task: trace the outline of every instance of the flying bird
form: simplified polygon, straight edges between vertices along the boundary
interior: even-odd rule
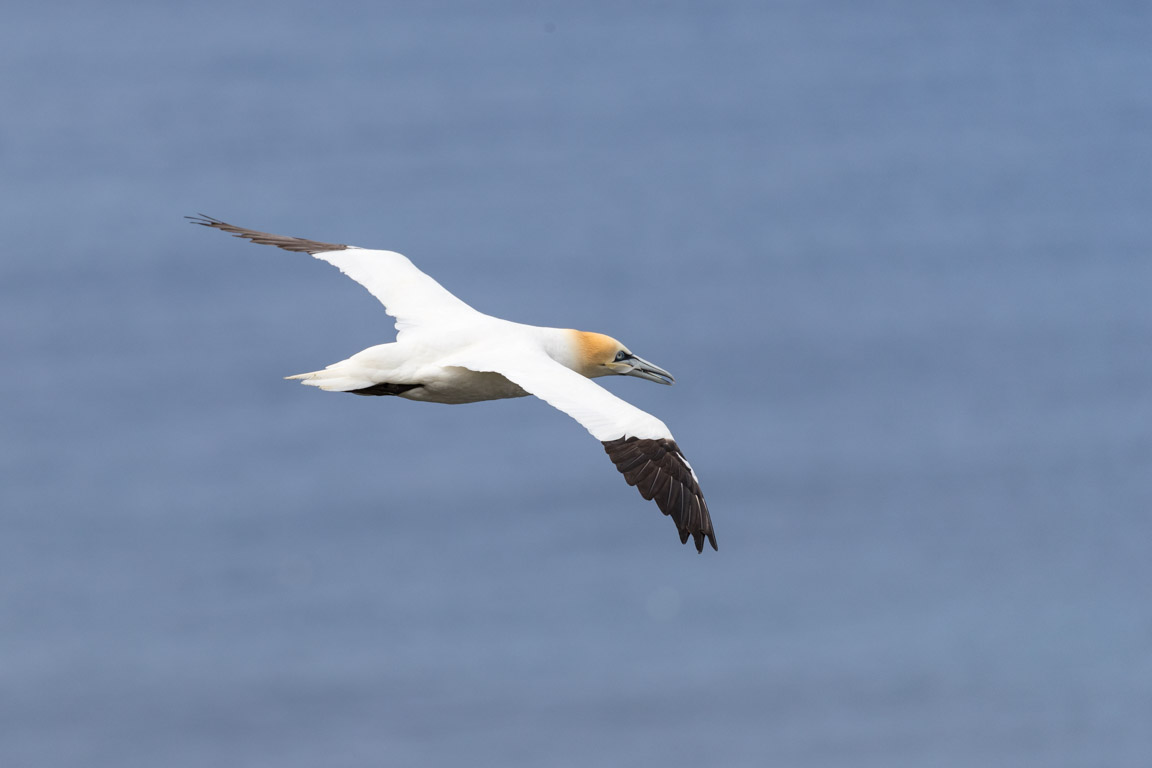
[[[287,377],[324,390],[368,396],[393,396],[416,401],[456,404],[533,395],[571,416],[600,441],[625,480],[675,522],[682,544],[692,537],[697,551],[702,552],[705,538],[717,550],[712,521],[696,475],[663,422],[601,388],[591,379],[611,375],[633,376],[662,384],[673,384],[672,374],[638,356],[614,338],[598,333],[520,324],[477,312],[398,253],[257,232],[202,215],[186,219],[257,243],[308,254],[333,265],[376,297],[395,320],[398,340],[368,348],[321,370]]]

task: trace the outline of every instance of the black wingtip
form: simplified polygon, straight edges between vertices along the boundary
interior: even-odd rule
[[[671,517],[676,526],[681,543],[686,545],[690,536],[698,553],[702,554],[705,538],[716,552],[718,548],[708,508],[695,476],[674,440],[666,438],[640,438],[629,436],[601,442],[609,456],[628,484],[637,488],[644,500],[655,500],[662,513]]]
[[[224,222],[218,219],[200,213],[194,216],[184,216],[184,218],[194,224],[211,227],[219,224],[223,224]]]
[[[217,229],[257,244],[274,246],[289,251],[309,253],[314,255],[323,252],[343,250],[347,249],[348,245],[321,242],[288,236],[283,236],[244,228],[229,224],[221,220],[202,214],[195,216],[185,216],[191,223]]]
[[[714,551],[719,551],[714,533],[710,531],[708,532],[694,532],[693,536],[695,547],[698,553],[702,554],[706,538]],[[684,533],[681,537],[684,538]]]

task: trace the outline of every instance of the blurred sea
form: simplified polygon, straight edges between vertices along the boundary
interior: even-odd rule
[[[0,766],[701,766],[1152,766],[1152,46],[1152,12],[1145,3],[687,2],[34,3],[16,0],[0,32],[0,361]],[[715,519],[720,553],[680,547],[672,524],[622,482],[598,444],[563,414],[528,399],[455,407],[324,394],[280,380],[393,338],[391,322],[371,296],[323,263],[190,226],[180,217],[200,211],[257,230],[399,250],[478,309],[523,322],[609,332],[678,377],[675,388],[624,379],[605,386],[667,422],[700,475]]]

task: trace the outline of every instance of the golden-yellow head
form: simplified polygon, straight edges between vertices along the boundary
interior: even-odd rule
[[[675,381],[669,372],[633,354],[621,342],[607,335],[592,332],[572,331],[577,357],[577,371],[590,378],[611,375],[630,375],[664,384],[671,384]]]

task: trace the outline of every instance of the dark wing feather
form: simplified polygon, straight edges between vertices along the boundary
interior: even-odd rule
[[[693,537],[697,552],[702,552],[705,537],[714,549],[718,548],[708,509],[695,476],[673,439],[643,439],[635,437],[623,437],[609,441],[602,441],[606,451],[629,485],[636,486],[645,499],[654,499],[663,513],[671,517],[677,527],[682,543],[686,543],[689,536]]]
[[[193,223],[218,229],[232,234],[237,237],[245,238],[254,243],[275,246],[290,251],[307,253],[312,254],[335,251],[346,250],[348,245],[326,243],[293,237],[276,235],[238,227],[202,214],[196,217],[185,217]]]

